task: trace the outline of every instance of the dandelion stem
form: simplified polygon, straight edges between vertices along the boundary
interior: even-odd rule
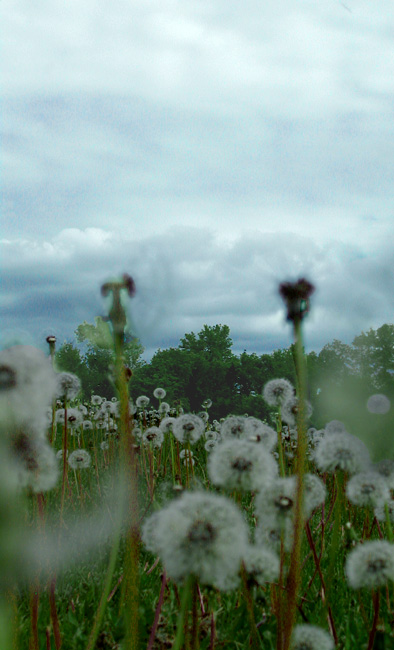
[[[181,604],[180,610],[178,614],[177,629],[176,635],[173,646],[172,645],[172,650],[179,650],[182,646],[183,641],[185,634],[185,617],[188,610],[191,597],[191,591],[196,578],[191,574],[187,579],[182,591]]]
[[[254,613],[253,605],[253,601],[248,584],[247,579],[247,575],[244,563],[242,561],[241,568],[241,575],[243,586],[247,611],[249,622],[251,634],[251,646],[253,650],[257,650],[261,647],[260,638],[257,630]]]
[[[162,606],[164,599],[165,588],[167,583],[167,578],[164,570],[162,577],[162,583],[157,606],[156,608],[154,620],[152,628],[147,647],[147,650],[151,650],[153,646],[155,639],[156,632],[159,621],[160,614]]]
[[[296,605],[301,582],[301,546],[303,527],[303,503],[304,477],[306,457],[306,419],[305,415],[306,387],[306,369],[303,351],[302,337],[301,318],[294,318],[294,334],[295,338],[294,353],[298,382],[297,438],[298,438],[296,467],[297,471],[297,483],[294,513],[294,528],[293,543],[290,561],[290,566],[287,583],[288,591],[287,598],[286,619],[284,623],[284,645],[283,650],[289,650],[292,631],[296,617]]]
[[[373,650],[378,620],[379,616],[380,598],[380,593],[379,589],[374,591],[372,595],[374,612],[373,620],[371,630],[369,636],[368,645],[367,650]]]

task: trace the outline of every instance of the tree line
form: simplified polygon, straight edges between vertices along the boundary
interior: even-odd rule
[[[231,414],[247,414],[269,420],[273,413],[261,397],[261,390],[269,379],[284,377],[296,385],[292,346],[261,355],[244,351],[239,355],[233,354],[229,326],[219,324],[212,326],[205,325],[199,333],[186,333],[177,347],[157,350],[149,362],[141,359],[144,349],[138,339],[128,336],[125,342],[125,360],[132,372],[129,384],[130,397],[134,400],[141,394],[149,395],[153,406],[158,405],[152,394],[155,387],[162,386],[167,392],[166,400],[172,405],[179,404],[187,411],[196,412],[202,410],[202,402],[209,397],[212,401],[209,418],[220,418]],[[331,419],[341,419],[344,414],[357,422],[357,409],[361,409],[361,419],[364,413],[362,406],[371,394],[382,393],[394,399],[394,324],[385,324],[376,330],[372,329],[355,337],[350,345],[336,339],[325,345],[319,353],[313,351],[306,354],[310,400],[314,409],[313,425],[319,427]],[[99,317],[94,324],[82,323],[75,332],[77,343],[85,345],[84,352],[73,342],[65,342],[56,353],[57,369],[74,372],[81,378],[84,399],[88,400],[93,393],[109,398],[115,394],[110,378],[110,368],[113,361],[109,325]],[[350,403],[354,411],[349,416]]]

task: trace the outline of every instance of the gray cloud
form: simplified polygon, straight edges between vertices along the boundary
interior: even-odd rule
[[[74,329],[84,320],[93,322],[94,316],[105,313],[105,305],[100,296],[100,285],[109,278],[128,271],[136,280],[137,294],[130,304],[131,319],[149,358],[155,349],[176,345],[185,332],[198,331],[206,324],[229,324],[236,354],[246,348],[248,352],[263,353],[279,347],[287,347],[291,341],[291,330],[284,318],[284,309],[277,291],[279,282],[305,275],[316,285],[316,292],[312,300],[312,310],[305,324],[306,345],[310,349],[318,349],[335,338],[349,342],[360,332],[392,320],[393,308],[392,288],[394,279],[392,270],[393,246],[390,242],[380,244],[377,257],[365,255],[359,248],[333,242],[321,245],[308,238],[291,233],[284,235],[253,231],[225,244],[210,231],[204,229],[172,228],[163,234],[139,240],[126,240],[115,234],[98,230],[62,230],[55,239],[46,242],[16,241],[3,244],[3,313],[6,332],[22,326],[35,340],[50,327],[61,337],[72,338]]]

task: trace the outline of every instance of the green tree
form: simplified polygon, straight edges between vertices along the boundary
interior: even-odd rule
[[[113,352],[113,339],[109,323],[99,316],[95,318],[95,324],[90,324],[85,321],[76,328],[75,333],[78,343],[86,342],[91,353],[101,350]],[[125,362],[132,370],[141,366],[145,362],[140,358],[145,349],[137,338],[129,334],[126,334],[124,348]]]

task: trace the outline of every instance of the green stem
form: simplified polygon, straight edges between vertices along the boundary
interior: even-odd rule
[[[287,598],[286,619],[284,623],[284,643],[283,650],[289,650],[292,632],[296,617],[297,600],[301,584],[301,546],[304,523],[303,509],[304,476],[305,470],[307,446],[306,433],[306,388],[307,382],[305,360],[303,351],[301,319],[297,317],[294,321],[294,333],[295,337],[294,354],[296,368],[298,395],[297,430],[298,437],[296,467],[297,473],[297,484],[294,511],[294,524],[293,541],[287,585]]]
[[[196,580],[194,576],[190,575],[187,579],[182,591],[181,604],[181,608],[178,615],[177,628],[176,636],[171,650],[179,650],[181,649],[185,634],[184,626],[186,614],[188,610],[191,598],[191,592],[193,587]]]
[[[256,625],[253,606],[253,601],[248,584],[247,579],[247,575],[244,563],[242,563],[241,568],[241,575],[245,600],[249,622],[251,634],[251,646],[254,650],[258,650],[261,646],[259,635],[257,630]]]

